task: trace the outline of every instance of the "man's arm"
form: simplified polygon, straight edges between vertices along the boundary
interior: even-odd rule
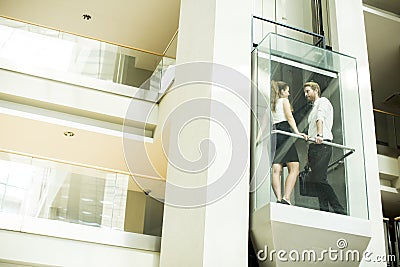
[[[323,140],[323,124],[325,119],[328,115],[328,114],[332,112],[331,103],[326,98],[322,98],[318,106],[317,113],[317,118],[316,122],[317,130],[316,142],[314,143],[321,144]]]
[[[323,140],[323,135],[322,137],[323,131],[323,122],[322,120],[318,120],[316,121],[317,129],[317,134],[315,143],[320,144],[321,144]]]

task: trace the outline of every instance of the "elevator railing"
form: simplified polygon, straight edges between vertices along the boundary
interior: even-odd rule
[[[336,158],[330,160],[327,169],[328,174],[335,176],[334,172],[338,169],[340,174],[343,170],[345,163],[345,159],[356,151],[355,149],[344,145],[332,142],[326,141],[322,141],[321,145],[322,144],[338,149],[337,153],[333,153],[336,155]],[[271,130],[271,136],[266,136],[262,138],[256,142],[256,146],[268,147],[271,146],[274,152],[274,141],[277,135],[285,135],[293,138],[292,140],[288,140],[284,146],[290,146],[294,144],[296,139],[305,141],[302,144],[300,140],[300,146],[307,146],[307,143],[315,143],[315,138],[308,138],[306,142],[302,135],[297,134],[280,130]],[[319,208],[314,204],[315,200],[311,200],[317,195],[302,195],[300,187],[296,196],[297,201],[295,205],[315,209]],[[308,164],[304,162],[300,162],[300,166],[304,166],[305,170],[308,169]],[[271,192],[271,200],[269,201],[276,202],[273,192]],[[347,186],[347,182],[345,179],[344,190],[346,191]],[[344,206],[347,200],[340,200]],[[299,155],[300,158],[307,158],[303,155]],[[271,157],[274,157],[275,153],[271,153]],[[305,185],[300,183],[299,187]],[[347,151],[342,153],[341,151]]]
[[[343,145],[330,142],[324,141],[321,143],[323,144],[334,147],[347,150],[350,150],[351,153],[349,155],[355,151],[355,149],[348,147],[347,147]],[[300,139],[302,139],[304,138],[300,135],[299,135],[292,133],[279,130],[273,130],[272,133],[281,134],[293,137]],[[311,142],[315,142],[315,138],[309,138],[308,141]]]
[[[328,165],[328,171],[332,170],[336,165],[341,164],[342,164],[344,159],[349,156],[356,151],[355,150],[354,148],[347,147],[343,145],[325,141],[322,141],[321,145],[322,144],[341,149],[349,151],[347,152],[338,158],[336,159]],[[274,130],[273,129],[272,134],[281,134],[293,137],[298,139],[302,139],[304,138],[300,135],[292,133],[279,130]],[[316,141],[315,138],[308,138],[307,142],[313,143]]]

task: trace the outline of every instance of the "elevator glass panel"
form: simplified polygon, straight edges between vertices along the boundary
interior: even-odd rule
[[[253,120],[252,171],[253,210],[257,210],[271,202],[276,202],[277,199],[272,187],[273,160],[276,156],[276,139],[280,133],[274,132],[274,128],[271,110],[271,81],[283,81],[289,85],[290,89],[289,101],[293,110],[293,116],[300,132],[306,133],[311,124],[307,120],[313,105],[305,97],[302,84],[312,81],[319,84],[321,91],[321,97],[328,99],[333,108],[333,125],[332,129],[333,139],[328,141],[332,154],[329,158],[329,164],[327,179],[346,215],[367,219],[368,215],[362,128],[357,76],[356,60],[352,57],[319,48],[294,39],[275,34],[269,34],[253,52],[253,109],[256,116]],[[308,151],[313,142],[308,142],[299,136],[289,136],[280,153],[285,154],[289,152],[290,146],[294,146],[299,158],[299,168],[301,172],[308,163]],[[296,178],[296,184],[290,199],[293,206],[321,210],[321,195],[307,196],[300,194],[299,182]],[[288,174],[288,168],[284,166],[281,178],[282,195],[285,185],[285,179]],[[337,212],[331,202],[328,211]],[[283,134],[293,135],[291,128]],[[319,183],[317,191],[322,190]]]

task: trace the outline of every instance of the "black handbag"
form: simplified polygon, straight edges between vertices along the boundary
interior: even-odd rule
[[[314,197],[318,196],[317,194],[318,190],[316,182],[310,180],[311,178],[311,174],[312,170],[308,167],[310,166],[305,166],[303,172],[302,170],[299,174],[300,194],[300,195],[305,196],[309,196]]]

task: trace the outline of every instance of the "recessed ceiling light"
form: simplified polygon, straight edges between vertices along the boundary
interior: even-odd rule
[[[66,131],[65,133],[64,131],[64,136],[69,137],[73,137],[75,135],[74,132],[70,131]]]
[[[83,14],[82,16],[84,20],[90,20],[92,18],[91,15],[87,14]]]

